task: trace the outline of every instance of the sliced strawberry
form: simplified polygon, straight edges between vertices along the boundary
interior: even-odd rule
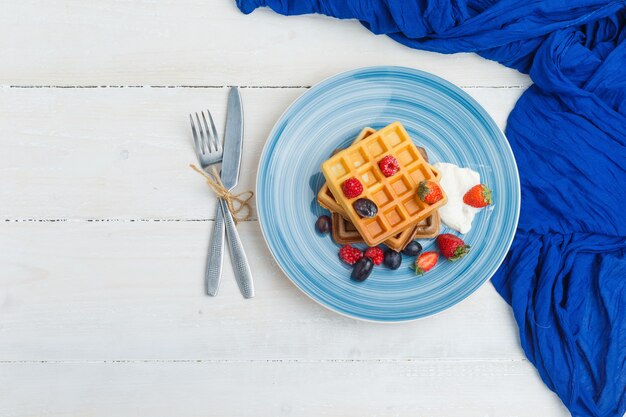
[[[416,274],[421,275],[430,270],[435,266],[438,260],[439,255],[435,252],[423,252],[417,259],[415,263],[415,270]]]

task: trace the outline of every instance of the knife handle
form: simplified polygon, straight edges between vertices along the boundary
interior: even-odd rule
[[[223,212],[219,203],[216,208],[215,220],[209,246],[209,250],[207,259],[206,282],[206,289],[209,296],[216,296],[219,288],[222,273],[223,257],[223,250],[225,234]]]
[[[232,265],[236,280],[239,286],[240,291],[244,298],[250,298],[254,297],[254,289],[251,272],[245,252],[232,216],[225,201],[220,198],[220,204],[224,215]]]

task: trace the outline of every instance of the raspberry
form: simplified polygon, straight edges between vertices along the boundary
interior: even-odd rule
[[[350,199],[357,197],[363,192],[363,186],[359,180],[355,177],[351,177],[345,181],[342,185],[342,189],[346,197]]]
[[[363,257],[363,253],[358,249],[350,245],[343,245],[339,251],[339,256],[341,260],[350,265],[353,265],[359,260]]]
[[[396,158],[390,155],[388,155],[381,159],[378,164],[380,169],[383,174],[387,177],[393,176],[395,174],[399,171],[399,164]]]
[[[384,253],[382,249],[378,247],[369,247],[365,252],[365,256],[371,259],[375,265],[380,265],[383,261],[384,257]]]

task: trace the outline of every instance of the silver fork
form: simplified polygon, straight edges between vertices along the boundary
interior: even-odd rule
[[[208,117],[211,127],[210,130],[204,112],[201,113],[203,123],[201,123],[198,113],[195,113],[197,124],[197,128],[192,115],[190,113],[190,119],[194,142],[196,155],[203,170],[212,175],[208,170],[211,166],[222,162],[223,154],[222,146],[219,139],[211,113],[207,110]],[[206,291],[210,295],[216,295],[220,279],[211,279],[211,277],[220,277],[222,272],[223,256],[223,250],[225,235],[224,222],[216,221],[209,245],[205,278],[207,285]],[[216,218],[223,215],[220,204],[216,204]],[[217,283],[215,288],[210,288],[212,283]]]
[[[213,119],[209,110],[207,110],[208,117],[211,125],[211,130],[209,128],[204,112],[200,112],[204,126],[204,132],[202,129],[202,125],[198,113],[194,113],[197,121],[198,128],[196,128],[192,114],[189,114],[197,158],[202,168],[206,170],[210,166],[222,162],[223,153],[222,146],[219,140]]]

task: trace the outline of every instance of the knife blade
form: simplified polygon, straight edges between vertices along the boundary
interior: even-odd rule
[[[243,112],[240,93],[238,87],[232,87],[229,93],[226,124],[223,149],[223,156],[221,174],[221,180],[225,188],[230,190],[237,185],[239,176],[243,143]],[[254,289],[251,272],[243,246],[233,219],[225,200],[220,197],[220,203],[226,228],[226,232],[228,239],[229,249],[233,271],[241,293],[246,298],[254,298]]]
[[[223,152],[223,157],[221,171],[221,180],[224,186],[230,190],[236,186],[238,182],[241,161],[241,157],[243,142],[243,112],[241,98],[238,87],[232,87],[229,93],[227,109],[227,115],[224,139]]]

